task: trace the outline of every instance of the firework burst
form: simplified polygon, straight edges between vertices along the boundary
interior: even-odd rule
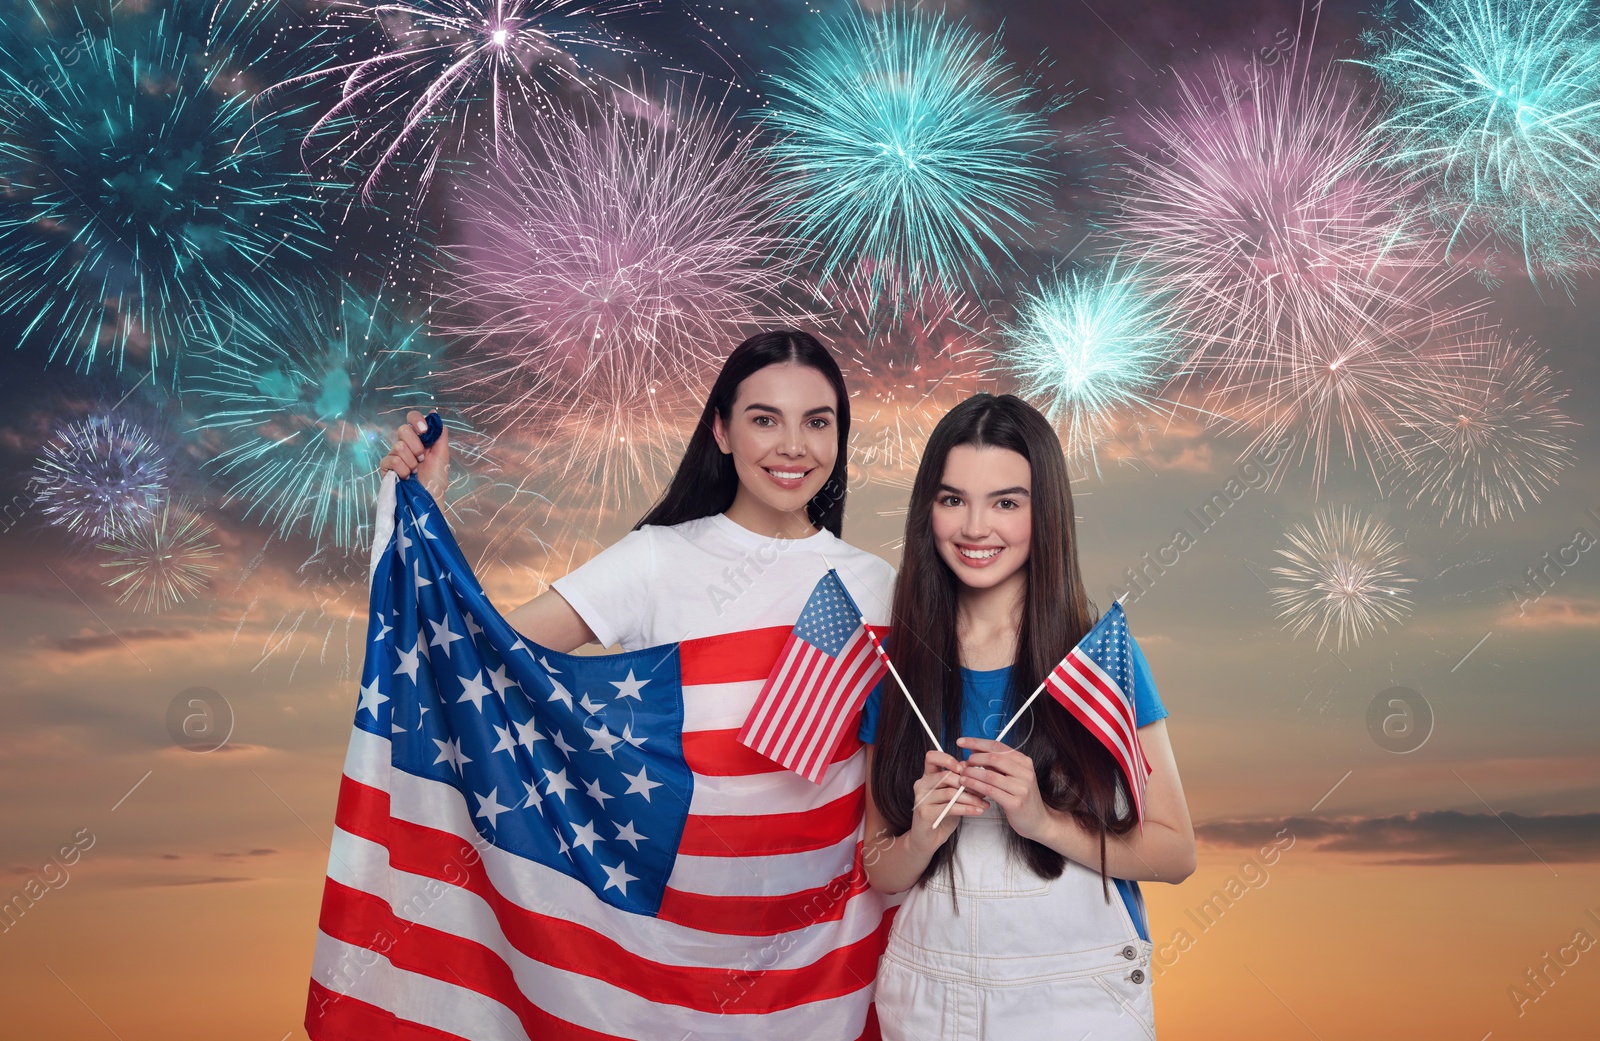
[[[1180,79],[1176,107],[1145,117],[1157,145],[1150,154],[1132,153],[1132,183],[1116,228],[1148,274],[1170,293],[1173,312],[1184,316],[1192,366],[1244,374],[1265,358],[1319,336],[1354,339],[1374,305],[1411,298],[1410,277],[1431,265],[1426,244],[1399,210],[1400,178],[1377,162],[1381,153],[1370,107],[1331,71],[1314,76],[1293,61],[1256,69],[1241,84],[1219,62],[1213,79]]]
[[[463,393],[480,401],[476,414],[499,429],[548,430],[557,440],[541,439],[541,456],[567,474],[591,471],[611,499],[634,477],[648,484],[656,476],[663,446],[678,444],[685,421],[677,399],[699,392],[727,350],[772,315],[793,274],[795,252],[760,204],[765,176],[747,137],[738,137],[717,110],[691,99],[680,104],[642,105],[640,117],[614,109],[587,122],[554,120],[532,144],[503,149],[497,175],[483,189],[463,191],[460,214],[474,241],[460,247],[447,327],[469,344],[471,360],[456,379]]]
[[[200,340],[207,349],[188,384],[199,410],[195,428],[223,442],[206,465],[229,484],[225,503],[243,501],[246,515],[258,514],[285,536],[295,530],[344,549],[362,543],[378,486],[378,466],[408,408],[426,411],[432,406],[441,345],[427,333],[422,317],[404,313],[390,302],[345,286],[333,291],[306,289],[263,309],[234,313],[210,323]],[[472,447],[455,439],[465,431],[452,422],[452,449],[471,458]]]
[[[1418,303],[1376,299],[1368,310],[1342,316],[1338,326],[1308,329],[1298,340],[1253,363],[1248,375],[1221,382],[1206,398],[1225,429],[1255,432],[1247,452],[1291,438],[1299,445],[1298,462],[1311,461],[1313,489],[1318,491],[1335,457],[1347,460],[1382,486],[1384,474],[1405,460],[1408,450],[1399,433],[1406,418],[1425,408],[1451,410],[1462,406],[1460,381],[1452,378],[1452,367],[1466,364],[1488,341],[1477,301],[1453,306],[1439,301],[1444,290],[1421,292]],[[1440,277],[1447,289],[1458,277],[1441,270]]]
[[[1107,437],[1111,415],[1120,410],[1150,406],[1153,392],[1165,381],[1162,371],[1174,360],[1180,346],[1161,294],[1136,272],[1118,271],[1115,260],[1102,271],[1090,274],[1074,272],[1039,285],[1037,292],[1023,296],[1015,323],[1006,328],[1006,347],[999,358],[1020,380],[1019,394],[1034,401],[1061,430],[1068,454],[1095,456],[1095,445]]]
[[[891,318],[875,306],[880,279],[871,271],[857,271],[853,280],[824,282],[813,294],[813,306],[826,317],[818,322],[818,332],[840,355],[840,364],[852,397],[851,461],[854,473],[867,480],[908,488],[927,438],[938,418],[958,401],[979,390],[992,387],[989,315],[965,294],[948,294],[926,286],[915,299],[908,298]]]
[[[1290,548],[1275,551],[1288,562],[1270,570],[1286,583],[1271,590],[1285,628],[1295,638],[1315,627],[1319,650],[1332,630],[1338,650],[1358,644],[1361,638],[1409,615],[1411,608],[1407,587],[1415,581],[1402,573],[1403,555],[1390,526],[1343,506],[1336,513],[1331,507],[1318,511],[1311,529],[1299,524],[1285,534]]]
[[[196,0],[175,0],[158,14],[124,17],[83,5],[71,8],[77,23],[52,34],[29,37],[15,24],[0,31],[0,230],[0,309],[19,318],[25,343],[36,339],[48,345],[48,355],[88,369],[104,358],[120,369],[131,353],[154,371],[183,351],[190,312],[204,301],[253,295],[287,263],[313,256],[326,246],[314,213],[319,187],[281,147],[287,114],[257,120],[250,111],[250,97],[234,85],[235,70],[249,60],[243,49],[205,34],[207,6]]]
[[[167,496],[168,468],[164,453],[140,426],[103,414],[66,425],[44,447],[33,468],[29,481],[31,497],[48,523],[88,539],[105,539],[113,536],[153,512]]]
[[[595,49],[617,52],[628,50],[600,19],[650,5],[644,0],[410,0],[382,3],[334,0],[325,8],[311,51],[328,56],[315,70],[287,79],[272,90],[330,79],[340,82],[341,98],[321,115],[302,143],[307,147],[319,134],[333,139],[324,152],[368,168],[362,195],[369,200],[385,169],[398,162],[417,166],[419,194],[429,182],[441,161],[459,152],[486,119],[486,132],[497,147],[510,138],[516,113],[552,112],[552,99],[566,92],[594,93],[597,77],[580,56]]]
[[[1416,0],[1416,22],[1368,37],[1375,53],[1367,63],[1386,89],[1394,109],[1381,128],[1400,142],[1387,159],[1423,181],[1428,212],[1449,234],[1450,246],[1458,253],[1479,253],[1492,262],[1498,251],[1508,250],[1536,283],[1545,277],[1565,281],[1600,262],[1600,39],[1588,4],[1571,0]]]
[[[904,292],[914,297],[929,285],[941,291],[973,286],[977,275],[994,277],[989,252],[1007,253],[1007,239],[1031,227],[1030,208],[1045,202],[1049,173],[1039,160],[1052,135],[1044,119],[1029,108],[1035,95],[1001,58],[997,39],[935,15],[892,4],[880,13],[861,12],[826,25],[820,45],[793,55],[792,71],[771,78],[771,102],[763,114],[777,136],[770,148],[777,170],[775,196],[821,254],[820,278],[825,280],[864,261],[872,270],[896,275],[876,288],[897,311]]]
[[[208,586],[211,573],[217,570],[220,547],[209,539],[215,527],[204,520],[190,503],[170,499],[118,529],[98,548],[111,556],[100,565],[117,573],[106,583],[109,588],[120,589],[119,605],[134,601],[144,612],[163,612],[199,594]]]
[[[1397,423],[1397,438],[1403,451],[1403,463],[1391,473],[1391,483],[1409,497],[1408,506],[1426,504],[1439,511],[1441,525],[1452,519],[1471,525],[1486,525],[1527,509],[1555,484],[1559,473],[1573,462],[1571,430],[1577,425],[1558,408],[1567,392],[1556,388],[1553,374],[1532,344],[1495,340],[1453,359],[1444,369],[1453,387],[1448,395],[1423,395],[1410,402]]]

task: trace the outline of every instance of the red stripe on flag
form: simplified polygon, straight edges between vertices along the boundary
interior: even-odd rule
[[[785,768],[738,741],[739,729],[685,732],[683,736],[684,757],[693,773],[700,776],[743,776],[779,772]],[[847,760],[862,746],[856,734],[852,732],[841,742],[830,759],[830,764]]]
[[[713,896],[667,888],[658,915],[661,920],[726,935],[771,936],[842,918],[850,899],[869,889],[870,885],[859,863],[852,871],[838,876],[827,884],[796,893],[774,896]]]
[[[724,967],[667,965],[643,959],[608,937],[557,918],[535,914],[510,903],[489,885],[479,869],[466,887],[486,899],[507,942],[524,955],[558,969],[605,981],[653,1002],[705,1012],[761,1015],[855,992],[870,983],[887,936],[884,926],[854,944],[835,949],[805,967],[742,972]],[[473,990],[508,1006],[518,1015],[530,1037],[544,1037],[539,1020],[552,1018],[529,1001],[518,986],[510,965],[495,951],[475,941],[416,922],[398,918],[384,899],[327,879],[319,928],[330,937],[367,949],[381,941],[382,952],[395,967]]]
[[[478,852],[463,839],[450,833],[390,817],[388,794],[344,776],[336,810],[336,824],[341,830],[389,848],[391,867],[459,885],[467,865],[478,865],[475,872],[482,873]],[[680,922],[704,931],[740,935],[771,935],[799,927],[795,919],[774,913],[788,897],[774,898],[678,894],[676,907],[712,900],[725,904],[726,912],[698,919],[684,919]],[[842,820],[859,820],[864,808],[864,787],[813,812],[828,811],[813,836],[791,835],[787,841],[817,841],[805,849],[821,848],[834,844],[854,830],[854,822],[844,828],[844,834],[828,837]],[[718,837],[739,838],[736,827],[722,822],[768,822],[747,830],[769,845],[777,836],[761,834],[774,818],[802,816],[797,814],[745,817],[688,817],[689,823],[711,821],[709,840],[718,844],[715,851],[698,855],[724,856],[747,855],[744,850],[733,854]],[[807,900],[797,899],[793,907],[802,908]],[[667,917],[667,904],[663,902],[662,917]],[[478,887],[470,884],[465,887],[477,893]],[[845,884],[854,884],[847,874]],[[769,852],[795,852],[787,849]],[[485,878],[483,885],[492,889]]]
[[[679,661],[682,684],[686,686],[766,679],[792,631],[792,626],[785,625],[718,635],[682,641],[679,645]]]
[[[1124,716],[1113,707],[1106,704],[1104,699],[1115,695],[1102,695],[1094,684],[1095,677],[1074,659],[1069,658],[1057,672],[1066,687],[1078,694],[1080,701],[1078,705],[1079,714],[1090,713],[1094,717],[1081,719],[1087,727],[1115,734],[1125,747],[1127,729]],[[1111,748],[1120,760],[1126,758],[1123,750]]]
[[[310,984],[305,1027],[311,1041],[462,1041],[461,1036],[397,1017],[389,1011],[352,997],[335,992],[312,980]],[[619,1041],[614,1036],[579,1027],[534,1008],[533,1012],[539,1019],[537,1033],[530,1032],[528,1036],[553,1041]]]
[[[838,799],[810,810],[784,814],[750,815],[689,815],[678,851],[684,855],[716,857],[761,856],[809,851],[834,845],[847,837],[859,826],[864,814],[864,786],[860,786]]]
[[[1131,707],[1099,675],[1076,648],[1052,672],[1050,685],[1052,696],[1072,713],[1112,754],[1126,778],[1137,817],[1142,823],[1145,771],[1139,768],[1145,764],[1134,730]]]

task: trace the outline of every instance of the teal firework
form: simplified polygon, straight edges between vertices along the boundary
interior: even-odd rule
[[[1374,53],[1366,62],[1384,86],[1393,110],[1379,131],[1397,138],[1392,160],[1418,175],[1431,217],[1449,232],[1452,255],[1476,262],[1493,278],[1507,257],[1536,281],[1566,282],[1577,272],[1600,266],[1600,39],[1590,4],[1577,0],[1415,0],[1416,19],[1370,38]]]
[[[1031,226],[1030,209],[1045,201],[1050,175],[1042,154],[1052,135],[1034,106],[1035,94],[1001,57],[997,39],[933,14],[893,6],[879,13],[862,12],[828,24],[818,46],[793,53],[791,71],[771,78],[769,104],[763,114],[775,137],[770,153],[776,168],[774,188],[783,213],[818,251],[822,278],[864,268],[895,301],[926,286],[957,288],[994,275],[992,255],[1009,255],[1009,242]]]
[[[42,343],[50,357],[87,369],[105,364],[166,369],[183,349],[185,328],[206,300],[249,298],[283,275],[286,265],[315,256],[325,247],[316,213],[317,186],[302,170],[292,147],[285,150],[284,114],[255,114],[237,75],[254,60],[244,43],[226,38],[235,25],[223,5],[173,0],[134,11],[92,4],[69,7],[71,22],[46,23],[38,12],[0,27],[0,208],[0,308],[18,321],[24,343]]]
[[[1019,379],[1019,394],[1033,402],[1061,429],[1068,452],[1093,456],[1095,445],[1106,438],[1111,419],[1118,410],[1148,406],[1180,349],[1179,339],[1166,317],[1161,294],[1136,271],[1120,270],[1115,261],[1099,272],[1068,274],[1040,284],[1036,292],[1023,294],[1016,321],[1007,327],[999,360]]]
[[[361,544],[379,483],[378,466],[408,409],[430,409],[442,345],[428,334],[422,315],[410,314],[390,302],[342,285],[337,289],[304,289],[290,296],[257,302],[239,312],[213,313],[197,336],[196,373],[185,380],[185,405],[199,408],[196,425],[216,452],[206,464],[228,488],[224,504],[243,503],[245,517],[259,517],[285,535],[296,533],[343,548]]]

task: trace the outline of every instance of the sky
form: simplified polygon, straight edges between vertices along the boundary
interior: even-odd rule
[[[1512,277],[1480,291],[1495,322],[1543,348],[1572,420],[1572,463],[1540,500],[1488,526],[1457,525],[1378,491],[1353,467],[1335,464],[1318,487],[1292,455],[1271,484],[1247,479],[1248,439],[1207,426],[1194,408],[1119,417],[1097,465],[1074,464],[1080,561],[1099,607],[1120,595],[1170,713],[1169,730],[1199,841],[1199,869],[1181,885],[1145,885],[1154,942],[1158,1030],[1172,1038],[1574,1039],[1592,1037],[1600,1003],[1600,770],[1593,642],[1600,633],[1600,552],[1576,548],[1600,541],[1600,373],[1593,352],[1600,286],[1587,276],[1560,290]],[[361,552],[322,552],[223,501],[207,483],[204,440],[184,437],[189,414],[125,374],[73,371],[5,317],[0,367],[0,514],[0,644],[11,678],[0,698],[0,900],[35,893],[25,912],[0,922],[0,993],[8,1035],[129,1041],[299,1038],[338,781],[356,693],[365,615]],[[1065,138],[1110,126],[1092,149],[1061,159],[1054,214],[1035,229],[989,307],[997,312],[1115,209],[1122,151],[1143,145],[1140,113],[1172,103],[1175,77],[1213,60],[1272,54],[1300,23],[1297,3],[995,3],[946,5],[981,30],[1001,30],[1008,55],[1069,101],[1050,117]],[[156,614],[117,600],[101,554],[43,519],[26,481],[58,425],[124,396],[117,407],[173,444],[174,480],[204,499],[218,566],[202,592]],[[1285,631],[1270,591],[1290,532],[1327,507],[1353,509],[1392,530],[1411,608],[1344,649]],[[460,511],[452,521],[494,602],[509,610],[628,531],[655,489],[637,480],[620,503],[600,502],[591,473],[529,475],[550,508]],[[638,17],[661,66],[715,67],[745,91],[776,51],[814,38],[818,15],[784,2],[751,15],[710,5]],[[902,461],[861,460],[848,502],[844,538],[896,565],[911,470]],[[1319,61],[1358,54],[1370,8],[1329,3],[1311,45]],[[939,415],[869,408],[877,383],[855,407],[868,437],[892,414],[922,430]],[[1422,744],[1383,732],[1394,701],[1425,724]]]

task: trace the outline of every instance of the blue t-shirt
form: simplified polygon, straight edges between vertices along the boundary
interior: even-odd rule
[[[973,670],[961,667],[963,706],[960,735],[994,739],[1010,717],[1005,701],[1011,667],[990,670]],[[1161,700],[1147,661],[1137,642],[1130,633],[1129,640],[1133,662],[1133,679],[1136,726],[1142,727],[1169,715]],[[1113,878],[1142,940],[1150,940],[1142,897],[1136,881]],[[887,677],[875,686],[864,705],[858,736],[863,743],[875,743],[882,696],[886,683],[893,683],[892,678]],[[1019,730],[1025,736],[1027,723],[1025,718],[1008,736],[1008,743],[1015,744]],[[956,749],[961,758],[966,759],[971,749]]]

